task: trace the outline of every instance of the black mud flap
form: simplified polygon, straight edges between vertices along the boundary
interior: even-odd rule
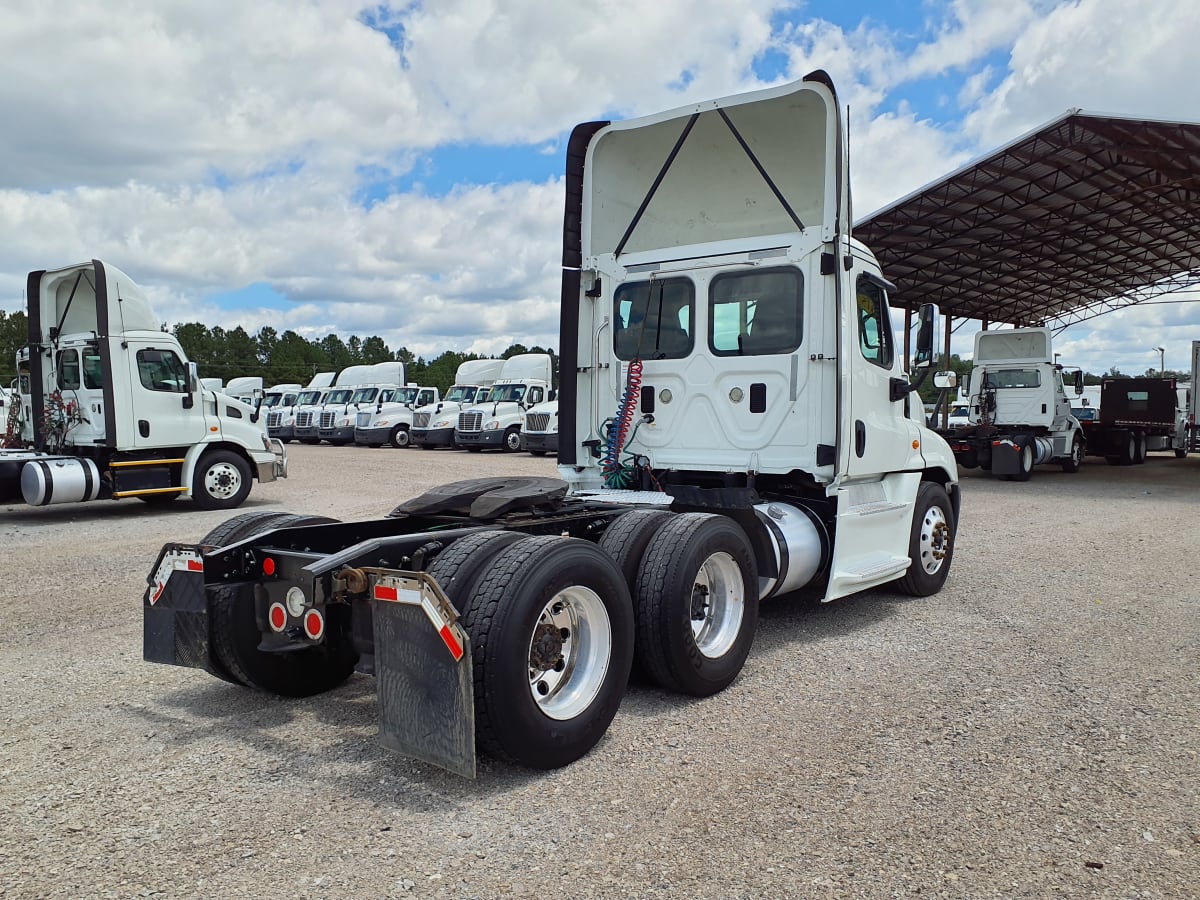
[[[992,474],[998,476],[1020,474],[1021,470],[1021,456],[1028,439],[1024,436],[1019,435],[1011,438],[1007,437],[993,439],[991,456]]]
[[[202,553],[201,547],[169,543],[164,546],[147,580],[148,586],[143,598],[144,618],[143,654],[145,661],[212,670],[209,652],[209,627]]]
[[[469,778],[476,777],[475,737],[472,670],[468,638],[457,622],[457,613],[433,580],[424,573],[376,571],[372,573],[374,656],[380,738],[385,747]]]

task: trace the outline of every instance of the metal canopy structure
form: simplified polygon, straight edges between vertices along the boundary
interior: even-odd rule
[[[874,251],[886,276],[899,287],[893,305],[911,310],[926,302],[937,303],[945,315],[1020,326],[1044,324],[1056,329],[1200,283],[1200,123],[1181,123],[1092,114],[1075,110],[856,223],[854,233]]]

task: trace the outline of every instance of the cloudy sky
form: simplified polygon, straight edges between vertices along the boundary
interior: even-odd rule
[[[1200,121],[1200,4],[1193,0],[812,0],[404,0],[376,5],[349,0],[104,0],[5,0],[0,18],[0,309],[22,309],[25,272],[98,257],[115,263],[150,291],[163,320],[295,330],[309,338],[375,334],[428,357],[450,348],[495,353],[515,341],[556,346],[564,139],[578,121],[631,116],[797,78],[818,67],[830,71],[850,112],[855,206],[861,215],[886,204],[1071,108]],[[1137,374],[1158,363],[1157,346],[1165,346],[1167,368],[1184,368],[1200,326],[1199,303],[1144,306],[1071,327],[1058,340],[1064,362]],[[969,353],[969,334],[956,334],[954,351]]]

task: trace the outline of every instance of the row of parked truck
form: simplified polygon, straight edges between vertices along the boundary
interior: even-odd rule
[[[407,383],[402,361],[349,367],[338,373],[318,373],[307,386],[281,383],[266,390],[263,400],[269,436],[285,443],[293,440],[308,444],[383,446],[428,448],[455,447],[475,452],[490,448],[512,451],[526,449],[537,455],[557,451],[557,403],[552,385],[552,360],[548,354],[534,353],[503,359],[467,360],[457,369],[455,382],[443,398],[438,388]]]

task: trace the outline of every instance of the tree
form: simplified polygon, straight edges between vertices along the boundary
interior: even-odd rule
[[[392,352],[383,339],[377,336],[370,336],[362,342],[361,353],[363,363],[372,364],[394,360]]]
[[[28,326],[26,314],[22,310],[10,314],[0,309],[0,388],[7,388],[16,377],[16,356],[18,349],[28,343]]]

